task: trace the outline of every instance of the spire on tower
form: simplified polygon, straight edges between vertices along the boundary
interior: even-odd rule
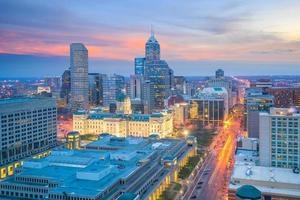
[[[154,33],[153,26],[151,23],[151,37],[154,37]]]

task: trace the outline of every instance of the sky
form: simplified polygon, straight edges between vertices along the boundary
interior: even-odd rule
[[[134,58],[144,56],[144,46],[150,34],[151,25],[161,46],[161,55],[174,70],[175,75],[197,75],[202,76],[211,75],[218,68],[224,69],[227,75],[300,75],[300,69],[300,0],[253,0],[249,1],[239,0],[120,0],[53,0],[49,1],[39,0],[0,0],[0,77],[30,77],[60,75],[69,67],[69,44],[73,42],[80,42],[86,45],[89,51],[89,71],[109,74],[116,73],[128,76],[134,72]]]

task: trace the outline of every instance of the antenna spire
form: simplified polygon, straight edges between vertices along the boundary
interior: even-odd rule
[[[153,25],[151,23],[151,35],[153,38],[154,34]]]

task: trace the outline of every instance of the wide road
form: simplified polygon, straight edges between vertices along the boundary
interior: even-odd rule
[[[229,179],[230,174],[232,169],[233,159],[236,143],[236,138],[240,131],[240,120],[236,118],[231,118],[225,122],[224,127],[220,129],[218,135],[210,146],[208,150],[208,154],[205,160],[199,170],[195,169],[196,176],[190,184],[187,191],[181,199],[194,199],[209,200],[224,199],[227,195],[227,187]]]

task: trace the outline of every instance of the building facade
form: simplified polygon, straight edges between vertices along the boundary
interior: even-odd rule
[[[17,98],[13,99],[0,99],[0,128],[1,126],[0,133],[1,137],[0,146],[1,153],[0,154],[0,159],[1,169],[0,178],[3,178],[13,173],[16,166],[19,165],[20,161],[25,158],[48,150],[56,145],[57,133],[57,111],[55,99],[49,98]]]
[[[62,82],[61,86],[60,97],[63,99],[65,99],[66,103],[69,103],[70,98],[71,86],[71,73],[69,68],[67,71],[66,69],[62,75]]]
[[[300,114],[293,109],[283,108],[271,108],[270,113],[260,113],[259,118],[259,131],[260,145],[259,143],[260,151],[260,164],[263,166],[273,167],[290,168],[300,167]]]
[[[135,62],[134,60],[135,66],[135,75],[143,76],[144,75],[145,59],[146,58],[135,58]]]
[[[270,108],[274,106],[274,97],[271,95],[267,95],[262,93],[262,89],[260,88],[250,88],[246,89],[246,94],[244,102],[245,109],[244,122],[245,129],[247,132],[249,137],[254,138],[259,138],[259,113],[262,112],[267,112],[271,109]]]
[[[130,78],[130,98],[133,99],[137,99],[142,100],[143,98],[143,87],[144,83],[143,76],[139,75],[131,75]]]
[[[130,136],[143,137],[147,137],[152,134],[156,133],[163,137],[172,132],[173,130],[173,118],[171,113],[155,114],[129,114],[131,115],[108,113],[95,113],[91,114],[81,113],[75,113],[73,116],[73,130],[80,132],[80,134],[96,134],[107,133],[118,136],[123,137]]]
[[[173,120],[174,126],[184,126],[188,120],[189,116],[189,104],[187,103],[178,103],[173,106]]]
[[[289,169],[269,167],[259,166],[247,165],[243,164],[235,164],[231,177],[229,186],[228,191],[228,200],[254,199],[269,200],[300,200],[300,175],[295,173]],[[255,193],[253,189],[248,189],[241,191],[242,187],[255,187],[259,192],[258,198],[253,197]],[[245,197],[247,198],[240,198],[240,196]]]
[[[104,75],[103,78],[103,102],[104,106],[108,106],[112,103],[116,103],[117,101],[121,101],[124,99],[125,95],[124,93],[125,89],[125,77],[120,75],[114,74],[111,76]]]
[[[88,74],[89,86],[89,104],[94,107],[103,105],[103,84],[102,75],[101,75],[98,73],[90,73]]]
[[[282,87],[269,87],[265,89],[267,93],[273,96],[274,96],[274,106],[276,107],[285,108],[292,107],[296,107],[300,108],[300,88]]]
[[[87,49],[83,44],[79,43],[72,43],[70,46],[70,60],[71,82],[71,97],[70,102],[71,104],[71,108],[73,112],[79,109],[87,109],[88,107],[89,101],[88,96],[89,98],[88,71],[88,51]]]
[[[224,71],[219,69],[218,69],[215,74],[215,77],[211,77],[207,82],[207,87],[222,87],[226,89],[228,94],[228,101],[227,99],[229,109],[233,106],[232,91],[232,80],[226,77],[224,77]]]
[[[146,108],[145,110],[150,113],[154,111],[161,111],[164,107],[164,99],[168,98],[171,94],[171,90],[173,86],[174,79],[173,70],[169,68],[169,67],[166,61],[160,59],[160,45],[156,39],[153,33],[151,35],[147,41],[145,47],[145,56],[144,60],[139,63],[144,63],[143,74],[145,82],[145,87],[147,87],[146,92],[149,94],[153,95],[153,98],[145,98],[146,103],[145,104]],[[149,81],[151,85],[146,82]],[[142,73],[137,73],[137,69],[136,74],[140,74]],[[147,96],[149,95],[144,95]]]
[[[179,95],[187,94],[187,82],[184,76],[174,76],[174,84],[175,94],[181,94]]]
[[[50,156],[40,159],[35,159],[27,160],[17,174],[0,182],[0,198],[29,199],[43,200],[41,199],[58,200],[66,199],[75,200],[94,200],[117,199],[135,199],[158,200],[161,194],[170,186],[171,182],[178,182],[178,172],[188,163],[188,159],[196,154],[196,142],[190,142],[190,138],[185,140],[148,138],[120,138],[107,135],[101,137],[101,139],[87,145],[85,149],[80,150],[54,149]],[[129,194],[132,198],[123,198]]]
[[[205,88],[201,91],[196,94],[190,101],[190,117],[193,121],[198,122],[202,127],[206,126],[210,126],[217,127],[222,125],[224,120],[227,118],[228,112],[228,96],[227,92],[225,88],[220,88],[217,87],[213,88]]]

